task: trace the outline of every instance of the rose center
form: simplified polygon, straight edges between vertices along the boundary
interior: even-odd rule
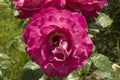
[[[59,46],[59,42],[62,37],[63,36],[58,35],[54,35],[56,36],[53,36],[52,40],[52,44],[55,46]]]
[[[49,43],[54,46],[57,47],[59,46],[59,43],[61,39],[64,39],[64,35],[60,33],[56,33],[58,32],[54,33],[55,34],[51,36],[50,39]]]

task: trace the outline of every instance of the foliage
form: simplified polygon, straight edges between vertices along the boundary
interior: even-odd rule
[[[89,29],[89,35],[92,39],[94,42],[94,48],[93,53],[89,60],[88,60],[86,65],[82,68],[72,73],[66,78],[63,79],[66,80],[120,80],[120,0],[108,0],[110,6],[103,8],[103,12],[96,20],[95,18],[95,22],[91,21],[88,21]],[[28,21],[22,20],[20,20],[16,17],[17,13],[14,9],[13,10],[14,6],[12,3],[12,0],[0,0],[0,80],[47,80],[63,80],[59,78],[55,78],[53,79],[49,78],[42,73],[39,66],[34,63],[32,63],[28,57],[28,56],[24,50],[25,46],[22,39],[23,39],[22,36],[24,28]]]

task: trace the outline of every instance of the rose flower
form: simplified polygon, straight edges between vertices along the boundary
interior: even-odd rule
[[[91,18],[89,17],[94,18],[98,16],[98,12],[101,12],[101,7],[103,6],[107,6],[108,5],[107,0],[66,0],[68,5],[71,9],[72,11],[72,9],[75,10],[80,10],[86,18]]]
[[[64,7],[65,3],[66,0],[13,0],[13,3],[16,4],[16,8],[15,9],[19,11],[19,16],[18,17],[22,19],[24,19],[30,17],[34,14],[39,12],[43,9],[49,7],[54,7],[60,9],[62,9]]]
[[[73,13],[67,10],[58,10],[54,8],[46,8],[48,9],[43,9],[40,13],[36,14],[31,18],[30,22],[26,27],[26,28],[24,32],[24,41],[26,45],[26,50],[32,61],[36,62],[40,67],[45,74],[50,77],[55,77],[57,76],[62,78],[65,77],[71,73],[72,71],[77,69],[80,68],[85,65],[86,61],[90,56],[92,52],[93,45],[92,40],[88,37],[87,32],[87,25],[86,21],[84,17],[78,13],[74,12]]]

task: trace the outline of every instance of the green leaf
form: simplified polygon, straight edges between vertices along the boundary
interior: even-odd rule
[[[16,41],[17,45],[17,49],[22,52],[26,52],[25,49],[25,44],[24,44],[22,39],[21,36],[16,36],[15,38],[17,42]]]
[[[115,73],[115,80],[120,80],[120,66],[114,63],[112,66],[113,69]]]
[[[2,70],[0,68],[0,80],[2,80],[3,76]]]
[[[100,79],[109,80],[113,80],[114,79],[110,71],[104,71],[97,69],[99,70],[97,70],[93,73],[96,74]]]
[[[15,42],[15,40],[9,40],[6,44],[6,49],[9,49]]]
[[[65,80],[79,80],[79,75],[78,77],[75,73],[71,73]]]
[[[23,73],[21,79],[22,80],[39,80],[42,76],[43,74],[39,66],[36,64],[30,61],[27,63],[26,64],[23,69]]]
[[[0,68],[2,69],[6,69],[10,68],[11,64],[11,63],[10,59],[8,55],[3,53],[0,53]]]
[[[96,23],[99,24],[104,28],[105,28],[111,25],[113,21],[110,17],[103,13],[101,13],[99,17],[97,19]]]
[[[6,4],[3,0],[0,0],[0,6],[2,7],[3,6],[7,6],[7,2]]]
[[[105,56],[101,54],[96,54],[98,53],[94,54],[91,58],[92,61],[96,67],[102,70],[105,68],[106,68],[107,65],[107,69],[112,69],[112,67],[110,63],[108,58]]]
[[[106,79],[110,80],[114,78],[114,73],[112,67],[112,65],[111,65],[109,60],[108,57],[105,56],[101,54],[94,54],[91,58],[92,61],[94,65],[97,69],[94,73],[95,74],[102,79]]]
[[[35,63],[31,61],[28,61],[25,65],[23,69],[24,69],[28,68],[33,70],[38,69],[40,69],[39,65],[38,65]]]
[[[88,29],[93,32],[98,33],[100,32],[99,29]]]
[[[44,75],[38,80],[48,80],[48,77],[45,75]]]
[[[92,62],[89,60],[88,59],[86,64],[82,69],[83,73],[87,75],[90,69]]]
[[[100,24],[96,23],[91,23],[89,24],[88,24],[90,29],[102,29],[102,26]]]
[[[11,64],[11,62],[7,60],[5,60],[1,62],[0,65],[1,69],[6,69],[10,68]]]
[[[6,59],[10,59],[8,55],[0,52],[0,61],[4,59],[5,60]]]
[[[25,44],[20,44],[18,48],[18,50],[22,52],[26,52],[25,49]]]
[[[65,79],[66,80],[83,80],[81,79],[85,76],[82,75],[82,69],[77,69],[79,70],[76,70],[69,74]]]

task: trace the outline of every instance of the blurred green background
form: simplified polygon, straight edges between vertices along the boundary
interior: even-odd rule
[[[93,40],[95,45],[94,46],[93,54],[85,66],[77,71],[75,71],[72,73],[66,78],[64,80],[120,80],[120,0],[108,0],[110,6],[103,8],[103,12],[95,21],[95,22],[88,21],[89,29],[89,34],[92,39]],[[28,22],[28,20],[21,20],[17,18],[17,14],[19,14],[14,10],[14,6],[16,6],[12,4],[12,0],[0,0],[0,80],[63,80],[61,79],[57,78],[51,79],[46,77],[40,70],[37,65],[31,62],[28,61],[30,60],[29,58],[25,51],[25,44],[23,43],[23,39],[22,37],[24,28]],[[26,65],[28,70],[26,70]],[[37,74],[36,72],[37,70]]]

